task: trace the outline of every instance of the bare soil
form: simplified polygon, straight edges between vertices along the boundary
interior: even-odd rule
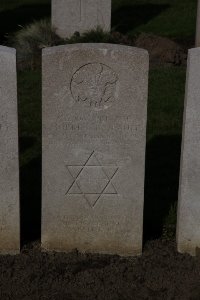
[[[21,254],[16,256],[0,256],[0,300],[42,300],[46,299],[51,300],[123,300],[149,300],[147,299],[155,300],[159,299],[166,300],[200,300],[200,259],[177,253],[175,242],[160,239],[148,242],[145,246],[143,256],[135,258],[121,258],[117,256],[82,254],[75,251],[69,254],[59,253],[42,253],[39,248],[39,243],[30,245],[23,248]]]
[[[174,41],[168,38],[154,35],[155,34],[151,34],[141,33],[137,38],[135,42],[135,46],[141,48],[145,49],[149,52],[150,62],[151,65],[159,64],[161,65],[165,64],[172,65],[186,65],[187,59],[187,54],[188,48],[192,47],[192,41],[190,46],[189,42],[184,44],[180,42]]]

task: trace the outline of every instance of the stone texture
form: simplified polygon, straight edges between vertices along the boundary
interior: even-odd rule
[[[106,31],[110,31],[111,23],[111,0],[52,0],[52,26],[56,28],[58,35],[64,38],[72,36],[76,32],[82,33],[88,30],[94,29],[99,26]]]
[[[197,14],[196,27],[196,41],[195,43],[196,47],[200,47],[200,0],[198,0],[197,10]]]
[[[18,132],[17,109],[17,95],[16,72],[16,53],[15,49],[0,46],[0,103],[1,107],[0,118],[0,136],[1,140],[0,147],[0,218],[0,254],[14,254],[19,252],[20,248],[19,223],[20,225],[19,214],[19,176],[18,153]]]
[[[200,48],[199,48],[189,50],[186,87],[185,106],[183,129],[182,154],[181,161],[180,183],[179,192],[178,220],[177,227],[177,235],[178,251],[183,253],[184,252],[190,253],[192,255],[196,255],[196,247],[200,248],[200,112]]]
[[[123,46],[104,44],[78,44],[48,48],[43,51],[43,193],[42,224],[42,247],[47,250],[70,251],[76,248],[83,252],[109,253],[123,255],[140,255],[142,250],[144,184],[146,125],[148,74],[148,52],[141,49]]]

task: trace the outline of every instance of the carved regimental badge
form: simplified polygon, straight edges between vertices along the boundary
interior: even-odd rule
[[[73,97],[75,101],[79,103],[83,103],[88,106],[93,107],[97,109],[105,109],[111,106],[114,101],[116,101],[117,95],[117,87],[118,77],[116,73],[108,66],[101,63],[89,63],[79,68],[74,74],[71,80],[71,92]]]

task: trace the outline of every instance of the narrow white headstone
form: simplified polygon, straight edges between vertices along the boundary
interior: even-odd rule
[[[125,46],[102,44],[79,44],[49,48],[43,50],[43,193],[42,226],[42,247],[47,250],[70,251],[76,248],[81,251],[127,255],[136,255],[141,254],[142,248],[145,155],[147,104],[148,70],[148,53],[144,50]]]
[[[200,248],[200,48],[190,49],[189,51],[187,73],[186,91],[185,102],[185,107],[183,127],[182,155],[181,162],[180,182],[179,193],[178,220],[177,227],[177,235],[178,251],[190,253],[192,255],[196,255],[196,247]]]
[[[52,25],[56,30],[59,35],[64,38],[72,36],[76,32],[82,33],[89,30],[97,28],[99,26],[106,31],[110,31],[111,23],[111,0],[52,0]]]
[[[20,248],[20,238],[19,233],[20,229],[19,210],[19,176],[18,153],[18,132],[17,109],[17,95],[16,72],[16,53],[15,49],[0,46],[0,105],[1,109],[0,114],[0,137],[1,141],[0,146],[0,254],[14,254],[19,252]]]

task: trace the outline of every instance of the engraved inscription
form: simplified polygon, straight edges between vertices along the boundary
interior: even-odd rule
[[[94,151],[93,151],[83,165],[67,165],[67,169],[71,176],[73,180],[72,184],[71,184],[66,193],[66,195],[82,195],[87,202],[91,208],[94,208],[97,203],[103,195],[119,195],[113,183],[113,179],[118,172],[119,171],[119,167],[112,165],[105,166],[100,163]]]
[[[79,103],[83,103],[91,107],[95,107],[97,109],[105,109],[111,106],[113,102],[117,100],[117,87],[118,77],[116,73],[109,67],[101,63],[89,63],[79,68],[73,75],[71,81],[71,92],[73,97],[75,101]]]

